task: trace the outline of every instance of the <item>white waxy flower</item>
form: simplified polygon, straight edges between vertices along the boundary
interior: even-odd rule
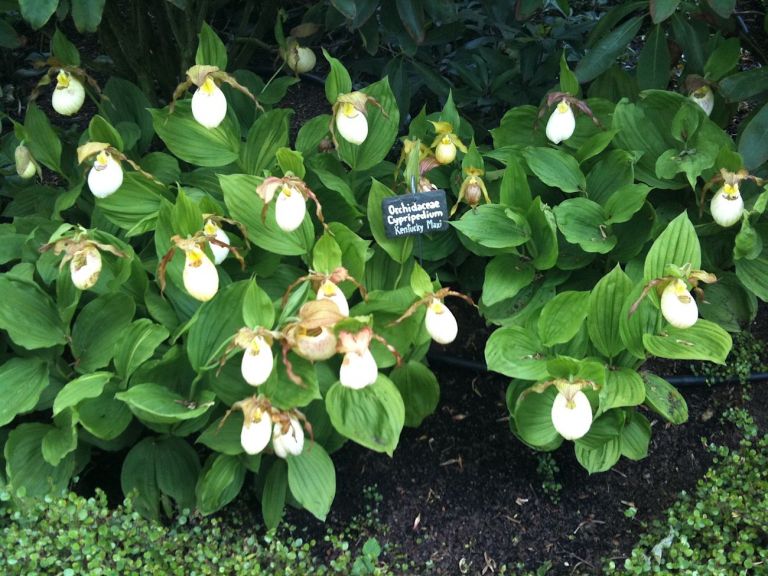
[[[66,116],[70,116],[78,112],[84,103],[85,95],[85,90],[83,84],[76,78],[66,71],[62,70],[57,74],[57,84],[52,96],[52,106],[57,113]]]
[[[191,106],[193,116],[198,123],[207,128],[212,129],[218,127],[225,118],[227,111],[227,103],[225,95],[212,78],[208,76],[200,87],[193,94]]]
[[[256,335],[244,351],[241,363],[241,373],[246,382],[252,386],[258,386],[266,382],[272,372],[274,357],[271,347],[267,341],[261,336]]]
[[[726,183],[713,197],[710,204],[710,210],[714,221],[721,226],[725,227],[729,227],[735,224],[741,220],[744,210],[744,202],[739,190],[738,184],[733,185]]]
[[[353,389],[361,389],[374,383],[378,376],[378,369],[374,358],[369,349],[364,349],[362,352],[354,351],[347,352],[344,356],[340,369],[339,376],[340,383],[344,386]]]
[[[451,311],[445,305],[441,299],[433,298],[427,308],[425,320],[426,329],[434,341],[440,344],[448,344],[454,341],[457,335],[458,329],[457,321]]]
[[[241,444],[246,453],[252,455],[260,454],[268,444],[272,435],[272,424],[271,417],[265,412],[258,409],[245,416],[244,424],[241,430]]]
[[[691,93],[689,97],[695,103],[709,116],[714,108],[715,100],[713,90],[708,86],[705,85],[698,88]]]
[[[566,390],[565,393],[559,391],[551,408],[551,420],[557,432],[567,440],[576,440],[588,433],[592,423],[592,411],[590,403],[586,395],[580,390]]]
[[[286,60],[288,67],[296,73],[300,74],[309,72],[315,67],[316,61],[316,57],[313,51],[310,48],[298,46],[295,50],[289,50]]]
[[[329,300],[335,303],[338,308],[340,313],[344,316],[349,316],[349,305],[341,289],[334,283],[330,280],[325,280],[318,289],[316,298],[319,300]]]
[[[556,144],[568,139],[573,135],[575,128],[575,117],[573,112],[569,103],[565,101],[560,101],[548,120],[546,128],[546,135],[549,140]]]
[[[280,423],[274,423],[272,443],[275,455],[284,459],[290,455],[297,456],[301,454],[304,446],[304,432],[298,419],[294,417],[290,417],[290,423],[287,431],[283,433],[283,425]]]
[[[368,132],[368,122],[366,116],[351,103],[347,102],[341,104],[335,118],[336,127],[339,133],[344,139],[353,144],[360,145],[366,140]]]
[[[119,164],[105,149],[97,154],[96,158],[92,167],[88,174],[88,185],[93,195],[98,198],[105,198],[109,196],[119,189],[123,182],[123,170]]]
[[[16,171],[19,177],[23,179],[29,179],[33,177],[40,171],[40,167],[34,159],[31,153],[27,147],[23,145],[20,145],[16,147],[14,154]]]
[[[696,301],[688,290],[684,281],[680,279],[675,279],[666,286],[662,293],[660,302],[661,312],[664,317],[672,326],[683,329],[688,328],[694,325],[698,319],[698,309]]]
[[[207,220],[204,226],[205,235],[212,236],[218,241],[228,245],[230,244],[230,240],[226,232],[219,227],[216,223],[211,220]],[[217,265],[221,264],[229,254],[229,248],[209,242],[209,245],[214,258],[214,263]]]
[[[303,195],[294,187],[289,185],[285,185],[277,196],[275,207],[275,216],[277,224],[284,232],[291,232],[297,229],[302,223],[306,214],[306,201]]]
[[[218,272],[214,264],[203,251],[196,247],[185,251],[185,264],[183,274],[183,280],[184,286],[188,293],[194,298],[200,301],[208,301],[215,295],[218,290],[219,282]]]
[[[73,283],[79,290],[86,290],[95,285],[98,280],[102,267],[102,258],[100,253],[95,246],[88,246],[76,252],[70,262],[70,275]]]
[[[455,160],[457,153],[457,147],[449,135],[444,135],[438,144],[435,149],[435,157],[438,162],[443,165],[451,163]]]
[[[329,359],[336,354],[337,343],[337,339],[332,330],[327,327],[322,327],[314,334],[305,333],[296,335],[293,350],[300,356],[311,361],[320,361]]]

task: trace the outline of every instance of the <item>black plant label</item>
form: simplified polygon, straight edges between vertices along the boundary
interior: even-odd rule
[[[382,209],[385,231],[387,238],[397,238],[406,236],[428,234],[447,230],[449,213],[447,205],[446,194],[444,190],[437,190],[427,192],[389,197],[382,200]]]

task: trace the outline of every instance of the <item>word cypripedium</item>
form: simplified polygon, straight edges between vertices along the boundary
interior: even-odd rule
[[[60,269],[69,262],[71,280],[74,286],[81,290],[86,290],[94,286],[98,280],[103,266],[102,257],[100,251],[108,252],[118,257],[126,257],[126,254],[111,244],[97,242],[89,237],[89,232],[82,228],[76,228],[71,236],[60,238],[55,241],[42,246],[39,252],[45,252],[52,249],[56,256],[65,254],[60,263]]]
[[[29,179],[37,175],[41,175],[42,171],[40,166],[34,158],[28,148],[23,143],[16,147],[14,154],[16,173],[23,179]]]
[[[129,159],[121,152],[109,144],[98,142],[89,142],[77,148],[78,165],[92,159],[92,164],[89,170],[87,179],[89,188],[94,196],[98,198],[105,198],[116,192],[123,183],[124,175],[121,163],[126,162],[135,170],[146,178],[154,180],[152,175],[142,170],[139,165]]]
[[[219,86],[222,82],[228,84],[250,98],[258,108],[262,109],[256,98],[248,89],[237,82],[235,78],[215,66],[201,65],[194,65],[186,71],[187,80],[178,85],[173,94],[170,109],[172,113],[176,101],[193,85],[197,87],[192,98],[191,107],[193,116],[197,122],[206,128],[211,129],[218,127],[227,115],[227,104],[226,97]]]
[[[737,172],[731,172],[725,169],[721,169],[719,174],[712,178],[705,186],[702,191],[702,198],[701,209],[703,210],[704,199],[708,190],[716,184],[722,184],[713,197],[710,203],[710,210],[713,220],[722,227],[729,227],[740,221],[745,211],[743,199],[740,192],[740,183],[745,180],[751,180],[760,185],[764,185],[764,180],[751,175],[745,169]]]
[[[703,298],[703,291],[698,286],[699,282],[710,284],[718,281],[715,275],[702,270],[692,270],[688,264],[682,267],[668,266],[668,275],[651,281],[645,287],[639,298],[630,308],[630,314],[634,313],[642,300],[649,293],[652,288],[656,288],[659,298],[661,313],[665,320],[674,327],[684,329],[692,326],[698,321],[698,307],[691,290],[700,298]]]
[[[244,351],[241,362],[241,373],[245,381],[252,386],[259,386],[267,381],[273,369],[274,357],[272,350],[273,334],[268,330],[261,328],[253,330],[246,328],[241,328],[234,339],[234,345]]]
[[[412,315],[422,306],[426,306],[425,326],[430,336],[436,343],[446,345],[454,341],[458,333],[458,326],[454,315],[444,303],[444,299],[449,296],[462,298],[474,307],[474,301],[468,296],[447,288],[442,288],[433,293],[427,294],[410,306],[402,316],[389,325],[397,325]]]
[[[256,193],[264,202],[262,210],[262,221],[265,221],[269,205],[274,199],[275,203],[275,217],[277,225],[285,232],[293,232],[301,225],[306,215],[306,199],[312,199],[316,207],[316,215],[323,227],[328,228],[323,219],[322,207],[315,195],[305,182],[291,173],[287,173],[284,177],[280,178],[272,176],[265,179],[256,189]]]
[[[285,63],[294,73],[299,74],[306,73],[312,70],[316,64],[316,57],[314,52],[309,48],[301,46],[295,38],[289,37],[285,48],[279,51]]]
[[[435,158],[439,164],[444,165],[448,164],[454,161],[458,150],[466,154],[467,148],[460,139],[453,131],[453,127],[449,122],[441,121],[431,121],[437,134],[430,147],[434,149],[434,154]]]
[[[72,73],[62,69],[58,73],[56,77],[56,86],[53,92],[51,104],[54,110],[58,113],[65,116],[70,116],[78,112],[84,103],[85,95],[85,89],[83,83]]]
[[[376,106],[386,115],[386,113],[376,99],[360,91],[357,91],[345,94],[339,94],[332,108],[332,119],[329,127],[334,144],[337,148],[336,131],[346,141],[359,146],[366,140],[368,133],[367,104],[372,104]]]
[[[588,115],[597,126],[601,126],[599,121],[585,101],[580,100],[566,92],[552,92],[547,95],[546,101],[539,111],[538,118],[543,117],[555,104],[555,108],[550,115],[546,127],[545,132],[548,139],[555,144],[559,144],[563,141],[569,139],[575,131],[576,123],[573,107]]]
[[[301,283],[308,281],[319,283],[316,293],[316,300],[327,300],[333,302],[337,306],[340,313],[344,316],[349,316],[349,304],[343,292],[339,286],[343,282],[348,281],[353,283],[357,288],[364,300],[367,296],[364,287],[353,277],[348,272],[346,268],[342,267],[338,267],[329,274],[323,274],[311,271],[306,275],[299,278],[290,285],[283,296],[283,304],[285,305],[292,290]]]
[[[462,200],[463,200],[474,210],[483,198],[486,203],[491,203],[485,184],[482,178],[484,174],[484,170],[470,167],[465,170],[466,176],[460,188],[459,195],[456,202],[450,212],[451,217],[456,212]]]

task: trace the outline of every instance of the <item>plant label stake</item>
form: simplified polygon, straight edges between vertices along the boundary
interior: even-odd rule
[[[385,231],[387,238],[397,238],[414,235],[421,235],[445,231],[448,227],[448,210],[445,190],[437,190],[425,192],[416,192],[415,183],[412,181],[411,194],[391,197],[382,200],[382,209]]]

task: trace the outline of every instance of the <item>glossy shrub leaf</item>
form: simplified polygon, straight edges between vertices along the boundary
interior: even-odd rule
[[[546,185],[557,188],[567,193],[575,193],[586,189],[586,180],[575,158],[559,150],[550,148],[528,148],[522,153],[529,167],[538,178]]]
[[[115,352],[115,343],[127,328],[131,321],[135,312],[135,302],[131,297],[123,293],[114,293],[101,296],[86,305],[77,317],[73,327],[71,348],[76,360],[76,369],[83,373],[92,372],[107,365],[113,357]]]
[[[543,345],[548,347],[553,345],[567,342],[573,338],[581,328],[589,310],[588,305],[590,298],[589,292],[567,291],[561,293],[545,304],[541,311],[538,322],[538,331],[540,340]]]
[[[103,392],[99,397],[92,399],[85,399],[80,401],[77,408],[79,423],[90,433],[103,440],[111,440],[121,435],[129,425],[133,418],[131,411],[125,404],[114,397],[118,389],[116,384],[107,384]]]
[[[643,16],[637,16],[628,20],[612,30],[596,43],[579,62],[574,71],[580,83],[589,82],[607,70],[626,49],[639,30],[644,18]]]
[[[645,404],[651,409],[672,424],[682,424],[688,420],[688,408],[685,400],[675,387],[662,378],[651,373],[645,372],[642,376],[645,386]]]
[[[605,444],[617,438],[621,431],[623,424],[623,412],[614,410],[602,414],[601,416],[595,418],[587,434],[575,441],[576,445],[585,448],[592,450],[599,449]]]
[[[768,303],[768,255],[765,255],[751,260],[747,259],[737,260],[735,264],[736,274],[738,278],[745,287],[763,301]]]
[[[66,330],[59,316],[57,308],[51,298],[33,282],[25,282],[5,275],[0,278],[0,328],[6,330],[12,341],[18,345],[30,350],[55,346],[66,342]]]
[[[738,143],[738,152],[742,155],[745,167],[749,170],[755,170],[768,160],[768,104],[765,104],[747,123],[741,133]]]
[[[266,218],[263,223],[261,217],[263,202],[255,190],[261,179],[254,176],[242,174],[234,174],[230,175],[220,174],[218,178],[223,192],[225,202],[232,218],[242,223],[248,232],[249,241],[267,251],[283,255],[303,255],[309,253],[314,242],[314,231],[311,219],[307,216],[299,227],[291,232],[285,232],[279,228],[275,220],[275,213],[274,202],[268,209]]]
[[[732,345],[732,338],[723,328],[707,320],[699,319],[691,328],[683,329],[667,326],[662,335],[644,334],[643,339],[646,350],[651,354],[658,357],[679,360],[700,360],[709,361],[719,364],[724,364]]]
[[[310,447],[306,447],[300,455],[290,457],[286,460],[288,469],[288,485],[293,496],[304,508],[320,520],[324,521],[332,503],[336,492],[336,476],[333,462],[320,444],[314,444]]]
[[[313,249],[313,270],[322,274],[329,274],[342,265],[342,253],[339,245],[331,234],[326,233],[318,239]]]
[[[239,493],[243,485],[247,469],[240,457],[219,454],[209,458],[204,467],[199,478],[195,489],[197,508],[202,514],[210,514],[219,510],[234,499]]]
[[[15,357],[10,359],[0,366],[0,397],[4,398],[0,406],[0,426],[4,426],[9,423],[19,414],[30,411],[36,406],[41,394],[49,386],[49,376],[48,365],[43,359],[34,357],[26,358]]]
[[[492,333],[487,342],[485,349],[485,358],[488,369],[511,377],[527,380],[539,380],[548,378],[546,360],[543,356],[544,346],[536,335],[520,326],[507,326],[499,329]]]
[[[646,199],[652,188],[644,184],[635,183],[622,186],[614,191],[614,192],[606,201],[604,207],[607,218],[606,224],[618,224],[627,222],[631,220],[633,216],[641,210],[645,204]]]
[[[36,30],[45,25],[56,10],[60,0],[19,0],[19,7],[23,18]]]
[[[43,458],[46,462],[53,466],[57,466],[70,454],[77,448],[78,435],[76,425],[76,421],[73,417],[73,412],[68,410],[56,417],[52,426],[43,438],[41,447]]]
[[[526,216],[531,232],[531,238],[526,244],[526,248],[532,259],[532,265],[538,270],[548,270],[556,265],[559,252],[558,248],[556,219],[551,209],[542,202],[541,198],[537,197],[531,204],[527,211]]]
[[[515,297],[521,290],[532,282],[535,274],[535,270],[532,264],[515,255],[503,254],[492,258],[485,267],[485,274],[482,292],[482,301],[485,306],[490,306]]]
[[[54,428],[50,425],[39,423],[25,423],[10,431],[4,446],[5,468],[9,483],[14,490],[23,489],[25,497],[39,497],[48,494],[58,494],[67,487],[74,469],[75,463],[75,458],[71,454],[56,466],[52,466],[43,458],[42,449],[42,442],[46,435]]]
[[[440,396],[440,388],[437,378],[433,372],[422,363],[410,361],[394,369],[389,376],[392,381],[399,390],[404,402],[405,410],[405,425],[411,427],[418,427],[426,417],[434,412],[438,404]]]
[[[498,204],[483,204],[472,210],[465,212],[459,220],[450,222],[450,224],[471,240],[486,248],[507,249],[522,245],[530,239],[530,231],[529,226],[525,218],[517,212]]]
[[[323,54],[331,68],[325,83],[325,92],[328,102],[334,105],[339,94],[345,94],[352,91],[352,83],[351,78],[346,69],[340,61],[332,56],[323,48]]]
[[[554,387],[550,387],[540,393],[535,392],[525,393],[519,397],[515,408],[514,417],[518,434],[523,441],[535,447],[546,447],[562,439],[552,423],[551,410],[557,391]]]
[[[688,264],[694,269],[699,269],[701,265],[701,248],[694,228],[686,212],[683,212],[668,224],[664,231],[657,237],[646,256],[644,268],[644,281],[650,281],[664,276],[666,268],[671,264],[681,267]]]
[[[676,10],[679,5],[681,0],[650,0],[649,4],[649,8],[653,23],[658,24],[670,17]]]
[[[730,38],[722,41],[714,51],[710,55],[704,67],[706,77],[715,81],[718,81],[736,68],[739,62],[741,48],[738,38]]]
[[[265,526],[269,530],[276,528],[282,518],[285,506],[288,484],[288,471],[286,461],[278,458],[273,462],[265,479],[261,499],[261,508]]]
[[[641,90],[648,89],[665,89],[669,83],[670,73],[670,57],[665,30],[657,24],[648,36],[638,58],[637,69],[637,77],[638,85]]]
[[[643,380],[635,370],[628,368],[615,368],[606,371],[607,378],[605,385],[599,390],[600,412],[606,412],[614,408],[636,406],[642,404],[645,399],[645,385]]]
[[[565,51],[562,52],[560,62],[560,77],[559,75],[560,90],[568,93],[574,96],[578,96],[580,87],[578,80],[573,72],[569,68],[565,55]]]
[[[180,509],[192,509],[195,504],[195,492],[196,484],[201,468],[198,456],[193,447],[182,438],[168,436],[159,439],[156,443],[154,455],[156,460],[155,464],[157,485],[162,493],[171,497]]]
[[[635,410],[631,415],[621,432],[621,454],[629,459],[637,461],[644,459],[647,455],[651,436],[651,428],[650,424],[645,416]]]
[[[621,439],[616,437],[603,444],[599,447],[590,449],[582,444],[575,443],[575,454],[578,461],[590,474],[604,472],[613,467],[619,459],[621,455]]]
[[[51,48],[53,56],[65,64],[73,66],[80,66],[80,56],[76,47],[65,35],[61,30],[57,28],[51,40]],[[92,137],[91,140],[102,141]]]
[[[26,114],[24,122],[25,144],[29,149],[36,160],[45,166],[56,172],[61,172],[61,164],[62,144],[46,115],[34,102],[30,102],[27,106]]]
[[[71,0],[71,9],[72,17],[76,27],[79,32],[96,32],[101,21],[106,0]]]
[[[227,53],[225,45],[211,27],[205,22],[203,22],[200,33],[198,34],[199,42],[195,58],[195,64],[202,65],[216,66],[221,70],[226,70],[227,66]]]
[[[156,474],[155,439],[151,438],[145,438],[131,448],[123,461],[121,473],[121,486],[124,494],[131,495],[133,504],[142,516],[151,518],[159,519],[159,511],[160,491],[157,485]]]
[[[374,451],[387,453],[391,456],[398,443],[401,431],[405,421],[405,409],[402,396],[390,379],[380,373],[375,383],[359,390],[348,389],[337,382],[328,391],[325,398],[326,408],[335,429],[348,438]]]
[[[240,150],[241,164],[246,173],[261,176],[264,170],[272,170],[277,161],[276,154],[282,148],[287,146],[289,141],[289,126],[292,113],[291,109],[273,109],[259,116],[248,131],[248,136],[245,143]]]
[[[164,386],[152,383],[145,383],[133,386],[126,391],[116,394],[115,398],[126,403],[136,416],[148,422],[160,424],[170,424],[193,419],[207,412],[211,407],[214,394],[207,391],[201,393],[201,400],[197,403],[188,404],[186,399]]]
[[[571,198],[561,203],[554,208],[554,212],[558,228],[568,242],[574,244],[578,244],[585,252],[604,253],[610,252],[617,245],[617,238],[606,226],[606,216],[603,207],[593,201],[586,198]]]
[[[115,369],[120,377],[127,380],[136,369],[144,362],[152,357],[155,351],[168,337],[169,333],[166,328],[155,323],[148,319],[144,318],[135,321],[125,330],[123,335],[116,342],[114,359]]]
[[[105,387],[113,376],[112,372],[94,372],[77,378],[69,382],[60,390],[55,399],[53,405],[53,415],[55,416],[67,408],[75,407],[82,401],[91,398],[95,398],[101,395]]]
[[[621,314],[625,304],[632,290],[633,284],[629,277],[617,266],[600,280],[591,291],[589,299],[589,315],[587,321],[587,326],[591,341],[600,353],[611,359],[625,349],[620,337],[620,328]]]
[[[729,102],[738,102],[750,99],[764,92],[768,91],[768,69],[761,67],[743,71],[729,75],[721,80],[719,84],[719,90],[721,95]]]

